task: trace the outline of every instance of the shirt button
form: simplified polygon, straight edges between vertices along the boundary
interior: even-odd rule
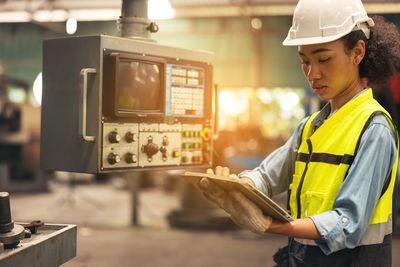
[[[343,217],[342,220],[343,223],[345,223],[349,220],[345,217]]]

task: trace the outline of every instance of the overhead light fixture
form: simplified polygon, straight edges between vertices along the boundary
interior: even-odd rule
[[[39,10],[35,11],[32,15],[32,19],[35,21],[44,22],[60,22],[64,21],[68,18],[68,14],[66,10],[60,9],[56,9],[54,10]]]
[[[148,18],[156,20],[157,19],[169,19],[175,17],[176,12],[169,1],[170,0],[149,0],[148,3]]]
[[[32,21],[43,22],[65,22],[68,18],[73,17],[78,21],[112,21],[117,19],[121,14],[121,9],[110,9],[70,9],[67,11],[63,9],[43,10],[39,10],[31,12],[21,11],[0,11],[0,23],[28,22]]]
[[[74,17],[79,21],[109,21],[116,20],[121,14],[121,10],[119,9],[77,9],[73,10],[69,10],[69,16]]]
[[[77,19],[73,17],[69,18],[66,22],[66,32],[70,35],[72,35],[76,33],[77,29]]]
[[[28,22],[31,20],[31,16],[28,12],[24,11],[7,11],[3,12],[0,12],[0,23],[4,23],[23,22]]]

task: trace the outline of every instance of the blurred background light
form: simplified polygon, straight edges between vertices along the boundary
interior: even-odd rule
[[[76,18],[72,17],[70,18],[66,21],[66,32],[70,35],[72,35],[76,33],[77,29],[77,22]]]
[[[231,115],[237,115],[246,111],[248,107],[248,98],[246,93],[242,91],[242,92],[225,91],[221,91],[219,95],[219,100],[220,108],[221,112]]]
[[[29,22],[31,19],[31,14],[25,11],[4,11],[0,13],[0,21],[1,23],[6,22],[6,23],[21,22]]]
[[[39,10],[35,11],[32,15],[32,19],[35,21],[44,22],[55,22],[64,21],[67,19],[68,15],[67,11],[62,9],[57,9],[59,10]]]
[[[66,21],[70,17],[74,17],[78,21],[112,21],[117,19],[121,14],[121,9],[71,9],[67,11],[63,9],[56,9],[54,10],[38,10],[30,12],[24,11],[0,11],[0,23],[27,22],[35,21],[38,22],[62,22]]]
[[[258,18],[252,18],[251,20],[251,24],[252,28],[256,30],[260,30],[262,27],[262,20]]]
[[[33,92],[34,98],[39,105],[41,105],[42,93],[42,72],[40,72],[37,76],[33,84]]]
[[[148,15],[149,19],[169,19],[175,17],[175,11],[168,0],[149,0],[148,3]]]
[[[256,91],[256,95],[260,100],[262,103],[267,104],[271,103],[273,100],[272,96],[269,90],[265,88],[258,88]]]
[[[299,96],[295,93],[289,89],[288,88],[286,93],[282,93],[280,102],[280,106],[283,111],[287,112],[292,110],[299,104],[300,100]]]
[[[121,14],[121,10],[119,9],[78,9],[76,10],[69,10],[68,14],[69,14],[70,17],[73,17],[77,19],[77,21],[112,21],[117,19]]]
[[[25,89],[20,88],[16,88],[10,87],[8,93],[8,97],[11,102],[18,103],[24,103],[26,100],[27,96],[26,91],[23,90]]]

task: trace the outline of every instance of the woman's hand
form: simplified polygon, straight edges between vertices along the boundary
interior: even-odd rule
[[[247,177],[243,177],[239,178],[236,174],[230,174],[230,169],[227,167],[217,166],[215,169],[215,173],[216,175],[229,177],[233,179],[239,179],[240,182],[242,182],[250,184],[255,187],[255,184],[253,180]],[[205,172],[208,174],[214,174],[214,171],[210,168]]]
[[[246,228],[255,233],[262,234],[271,227],[272,219],[268,216],[264,216],[262,211],[254,203],[244,196],[241,192],[234,190],[227,192],[219,186],[206,178],[202,178],[199,183],[199,187],[206,198],[212,201],[231,215],[232,220],[239,226]],[[229,174],[229,168],[218,166],[215,174],[222,176],[226,176],[235,179],[239,179],[236,175]],[[206,173],[211,174],[214,173],[212,169],[208,169]]]

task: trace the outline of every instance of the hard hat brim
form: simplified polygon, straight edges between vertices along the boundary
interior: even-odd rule
[[[322,43],[326,43],[340,39],[343,36],[347,34],[339,34],[341,35],[337,35],[326,37],[314,37],[302,38],[290,39],[290,37],[288,35],[286,38],[283,42],[282,44],[285,46],[290,46],[307,45],[318,44]]]

